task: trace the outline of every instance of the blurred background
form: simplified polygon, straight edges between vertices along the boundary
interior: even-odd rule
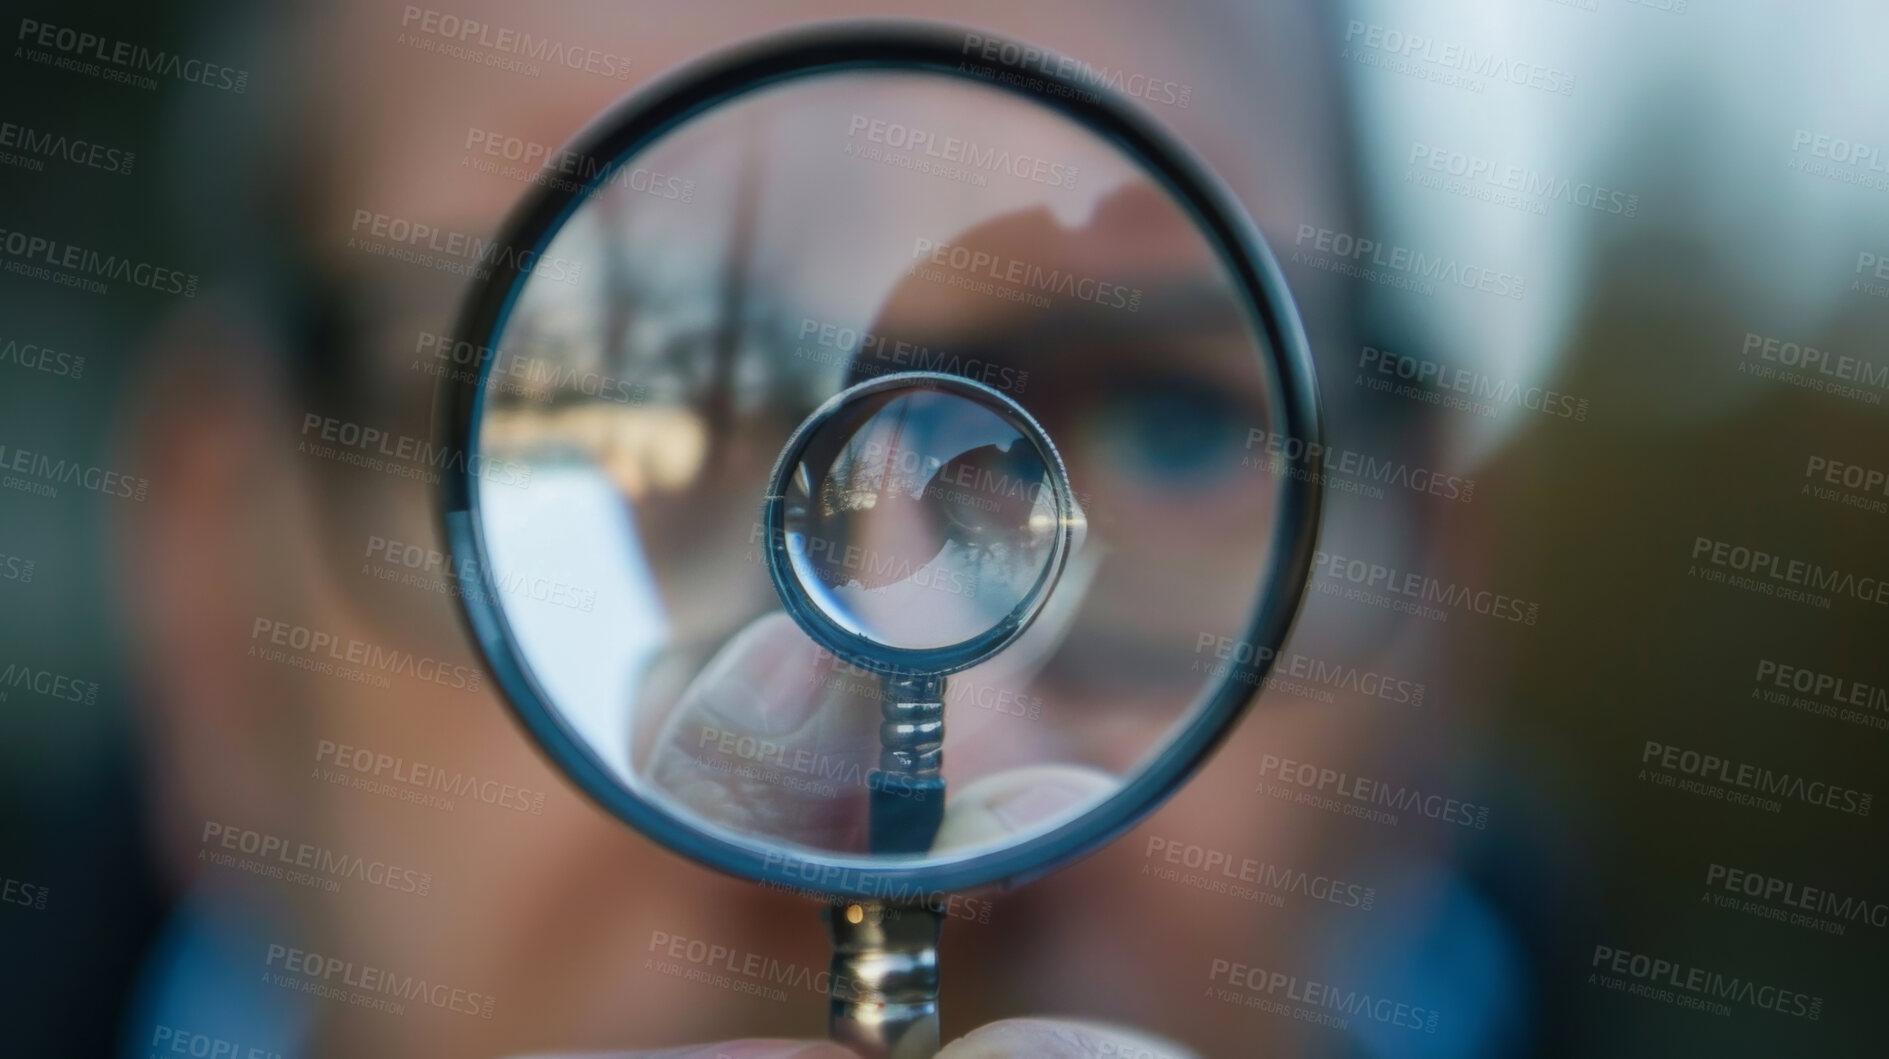
[[[491,1056],[667,1046],[744,1035],[820,1035],[826,946],[814,904],[684,863],[586,801],[536,753],[499,701],[460,625],[424,474],[339,460],[361,428],[423,440],[474,240],[489,239],[533,184],[524,149],[550,156],[623,94],[693,59],[775,29],[867,15],[935,18],[1075,56],[1202,157],[1251,215],[1279,258],[1317,360],[1330,448],[1319,559],[1292,641],[1234,737],[1184,791],[1119,842],[1033,885],[955,903],[942,947],[947,1035],[999,1018],[1047,1013],[1113,1021],[1212,1056],[1877,1055],[1889,938],[1889,878],[1873,805],[1889,729],[1886,397],[1889,393],[1889,77],[1874,53],[1889,15],[1865,3],[1732,9],[1687,2],[1267,3],[396,5],[15,6],[0,75],[0,747],[0,925],[9,1049],[21,1055]],[[1124,437],[1160,460],[1111,464],[1114,510],[1196,519],[1203,502],[1275,487],[1225,454],[1264,455],[1231,389],[1082,386],[1070,367],[1023,402],[1081,398],[1099,453]],[[723,436],[757,365],[796,355],[800,321],[743,296],[723,232],[685,272],[710,276],[702,310],[659,338],[666,359],[704,382],[699,415],[661,423],[667,452]],[[651,397],[580,336],[565,347],[586,372],[528,397],[547,410]],[[688,196],[692,226],[739,214],[738,167],[694,190],[664,181],[630,189],[652,210]],[[596,451],[622,492],[713,484],[699,462],[612,459]],[[725,643],[729,630],[679,613],[673,688]],[[315,635],[409,662],[323,669]],[[600,588],[581,573],[553,581],[564,614]],[[1056,690],[1071,704],[1127,686],[1126,673]],[[391,254],[418,223],[444,233],[425,256]],[[1195,577],[1214,550],[1178,539],[1172,565]],[[1164,616],[1190,644],[1217,624]],[[1329,993],[1391,1001],[1338,1012]],[[576,62],[532,60],[526,35]],[[1216,639],[1200,662],[1246,661]]]

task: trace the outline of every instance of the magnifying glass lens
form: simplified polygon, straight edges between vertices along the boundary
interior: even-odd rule
[[[997,400],[913,383],[868,394],[815,425],[787,482],[783,519],[792,575],[808,598],[836,624],[875,644],[898,649],[932,649],[971,640],[1006,622],[1035,592],[1053,561],[1064,518],[1058,507],[1054,462],[1033,440],[1028,426]]]
[[[1252,690],[1230,654],[1274,649],[1281,627],[1261,617],[1298,599],[1279,564],[1304,552],[1291,496],[1310,487],[1265,459],[1265,439],[1299,436],[1268,311],[1184,176],[1080,106],[960,70],[955,49],[936,65],[840,64],[756,82],[663,122],[611,124],[587,150],[609,166],[581,189],[550,181],[519,242],[537,248],[507,281],[485,287],[455,349],[490,351],[463,392],[467,522],[461,594],[509,696],[566,767],[623,818],[687,855],[779,881],[791,865],[829,865],[796,884],[855,895],[890,872],[945,889],[1016,877],[1060,859],[1133,815],[1118,791],[1164,791]]]

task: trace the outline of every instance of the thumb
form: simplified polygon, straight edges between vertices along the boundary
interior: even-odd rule
[[[867,776],[876,759],[879,712],[876,687],[868,680],[853,679],[782,613],[773,611],[739,632],[684,691],[657,739],[646,770],[651,782],[703,816],[740,832],[767,839],[791,841],[829,850],[864,850]]]
[[[945,1046],[936,1059],[1101,1059],[1199,1059],[1196,1053],[1181,1045],[1132,1030],[1101,1023],[1059,1019],[1025,1018],[990,1023]]]
[[[1058,763],[1024,766],[980,777],[963,785],[948,797],[942,826],[933,847],[937,851],[992,842],[1032,830],[1088,804],[1118,787],[1118,777],[1091,767]]]

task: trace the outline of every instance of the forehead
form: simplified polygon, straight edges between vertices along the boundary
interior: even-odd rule
[[[414,223],[491,225],[529,185],[473,167],[477,148],[487,143],[532,145],[554,152],[601,109],[683,57],[682,43],[650,29],[668,20],[631,5],[560,3],[525,7],[482,0],[457,0],[448,11],[434,4],[376,4],[356,0],[343,18],[308,19],[303,75],[315,85],[306,163],[314,169],[320,196],[313,222],[328,233],[347,229],[360,208],[396,216]]]
[[[426,209],[434,216],[497,217],[515,197],[520,186],[460,167],[469,135],[475,129],[557,148],[615,100],[692,58],[775,29],[849,17],[938,19],[941,12],[920,0],[690,0],[546,0],[527,5],[489,0],[424,0],[414,3],[344,0],[340,9],[324,4],[289,17],[286,66],[300,66],[301,91],[315,102],[306,150],[323,200],[313,223],[333,229],[352,215],[347,200],[367,194],[407,210]],[[1158,5],[1097,6],[1072,19],[1064,5],[1019,5],[1009,0],[960,0],[941,14],[954,23],[1038,43],[1141,84],[1152,78],[1186,91],[1188,106],[1148,102],[1146,109],[1184,134],[1252,129],[1251,143],[1292,142],[1290,154],[1241,147],[1215,163],[1235,184],[1250,166],[1266,172],[1271,193],[1302,193],[1323,183],[1305,179],[1326,138],[1304,123],[1322,120],[1298,40],[1305,30],[1297,5],[1273,5],[1266,34],[1249,34],[1228,11],[1205,10],[1201,27],[1181,27]],[[1279,80],[1292,85],[1286,93],[1266,89]]]

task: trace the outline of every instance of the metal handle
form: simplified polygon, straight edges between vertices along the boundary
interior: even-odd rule
[[[945,783],[941,774],[946,678],[940,675],[887,673],[881,676],[881,752],[879,766],[869,776],[869,850],[874,853],[928,853],[938,833],[944,815]]]
[[[829,1036],[867,1059],[930,1059],[940,1048],[937,947],[943,920],[942,912],[920,905],[855,902],[827,907],[824,913],[833,945],[829,991]]]

